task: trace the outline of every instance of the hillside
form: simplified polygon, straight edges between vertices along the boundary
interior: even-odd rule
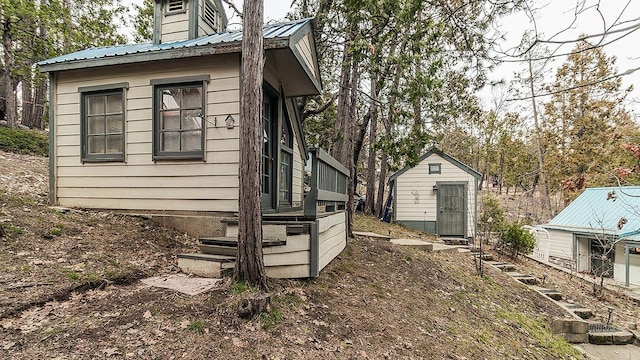
[[[472,258],[468,255],[423,253],[399,248],[387,242],[358,238],[351,240],[346,250],[314,280],[271,280],[272,306],[270,312],[250,321],[240,320],[235,313],[236,303],[249,291],[243,285],[226,281],[219,289],[196,296],[188,296],[170,290],[148,287],[137,280],[145,277],[177,272],[175,254],[195,248],[195,239],[168,229],[157,227],[146,219],[105,212],[77,210],[65,212],[46,206],[46,158],[0,152],[0,217],[7,234],[0,242],[0,302],[0,358],[16,359],[67,358],[256,358],[276,359],[321,358],[409,358],[492,359],[515,358],[540,359],[579,358],[581,354],[547,331],[549,319],[565,315],[545,300],[497,271],[489,270],[484,278],[476,277]],[[367,220],[359,218],[357,225],[368,231]]]

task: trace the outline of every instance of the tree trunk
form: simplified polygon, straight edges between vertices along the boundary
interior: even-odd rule
[[[36,74],[34,105],[34,110],[33,121],[34,119],[33,127],[37,129],[44,129],[45,125],[44,118],[47,99],[48,82],[46,76],[42,74]]]
[[[12,74],[13,68],[13,61],[11,29],[12,25],[11,21],[8,19],[4,19],[3,24],[3,42],[4,64],[3,84],[5,103],[5,117],[10,128],[17,128],[17,108],[14,79]]]
[[[33,100],[33,86],[30,74],[28,74],[21,80],[22,88],[22,115],[21,124],[30,128],[33,128],[34,103]]]
[[[549,192],[549,186],[544,165],[544,160],[540,138],[541,134],[541,130],[538,116],[537,105],[535,95],[533,73],[531,55],[528,60],[529,79],[534,123],[536,133],[535,137],[537,154],[539,177],[539,181],[541,182],[543,207],[543,212],[548,211],[548,215],[551,211]]]
[[[388,157],[386,151],[382,150],[380,157],[380,169],[381,169],[379,177],[377,197],[376,204],[376,214],[379,219],[383,217],[384,213],[385,190],[386,180],[386,174]]]
[[[365,206],[365,212],[369,214],[376,214],[375,209],[375,197],[374,199],[375,192],[376,170],[376,151],[375,147],[377,134],[377,110],[376,87],[376,82],[377,80],[375,74],[371,74],[371,98],[369,110],[369,131],[370,129],[369,138],[369,146],[367,166],[367,182]]]
[[[264,265],[262,246],[262,227],[260,173],[262,126],[261,121],[263,97],[263,35],[262,28],[264,7],[263,0],[244,0],[243,32],[242,49],[242,69],[243,79],[241,87],[242,98],[240,121],[240,133],[241,143],[240,154],[238,248],[235,270],[235,279],[243,279],[252,285],[268,290]]]
[[[345,142],[346,146],[343,149],[343,157],[341,160],[346,167],[350,170],[350,185],[348,188],[348,202],[346,207],[347,211],[349,237],[352,236],[354,205],[353,201],[357,185],[357,172],[356,161],[354,158],[354,142],[355,132],[357,125],[355,121],[356,117],[356,107],[359,82],[359,72],[356,64],[352,64],[351,69],[351,74],[350,85],[351,85],[349,101],[349,109],[347,121],[348,129],[348,137]]]

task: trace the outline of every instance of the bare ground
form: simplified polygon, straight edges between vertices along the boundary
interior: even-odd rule
[[[235,313],[240,299],[251,293],[229,280],[219,289],[195,296],[188,296],[169,290],[145,286],[138,280],[144,277],[177,272],[175,253],[195,250],[195,239],[169,229],[157,227],[145,219],[106,212],[84,210],[61,212],[46,206],[47,159],[0,152],[0,219],[7,234],[0,243],[0,359],[177,358],[252,358],[285,359],[363,358],[536,359],[580,358],[579,353],[548,331],[548,323],[552,318],[566,315],[548,301],[497,271],[488,271],[488,277],[478,278],[471,256],[427,253],[402,249],[387,242],[361,238],[352,239],[344,252],[323,270],[319,278],[304,280],[269,280],[272,303],[268,312],[252,320],[242,320]],[[376,222],[360,217],[355,225],[366,231],[376,230]],[[548,276],[547,281],[565,276],[542,269]],[[394,227],[392,232],[410,236],[404,229]],[[520,266],[536,270],[536,265],[524,262]]]

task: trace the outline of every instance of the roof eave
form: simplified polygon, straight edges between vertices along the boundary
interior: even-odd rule
[[[52,72],[81,69],[93,68],[106,66],[132,64],[154,61],[178,59],[219,54],[240,53],[242,44],[241,40],[222,44],[214,44],[153,51],[98,58],[75,60],[58,63],[39,65],[40,72]],[[264,49],[267,50],[289,48],[289,37],[284,38],[264,39]]]

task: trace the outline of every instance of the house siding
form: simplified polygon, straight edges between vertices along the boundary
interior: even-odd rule
[[[318,271],[322,270],[327,265],[346,247],[347,232],[346,223],[346,212],[340,212],[329,216],[317,219],[319,237],[318,266]]]
[[[57,203],[62,206],[123,209],[207,211],[237,211],[239,131],[237,124],[233,129],[227,129],[224,120],[228,114],[239,120],[239,60],[236,54],[208,58],[190,59],[187,71],[182,61],[165,61],[153,64],[119,66],[103,71],[95,69],[64,72],[58,73],[55,91],[55,141],[56,145]],[[207,83],[204,161],[153,161],[152,136],[153,88],[149,81],[158,78],[176,78],[194,75],[209,75],[211,80]],[[125,114],[125,162],[101,163],[82,163],[80,155],[80,98],[79,87],[111,84],[128,81],[129,87],[125,92],[126,101]]]
[[[186,5],[186,12],[166,15],[162,14],[161,35],[161,42],[163,43],[180,40],[184,40],[189,38],[189,7],[191,2],[187,0]]]
[[[549,262],[557,264],[566,268],[571,268],[574,264],[573,243],[574,237],[572,232],[551,229],[547,229],[550,238],[549,249]]]
[[[304,193],[303,185],[304,165],[304,161],[300,152],[299,141],[295,135],[293,138],[293,164],[292,187],[292,207],[302,207],[303,203]]]
[[[314,59],[314,51],[312,47],[311,39],[310,34],[307,34],[299,40],[294,46],[295,48],[300,54],[304,63],[312,72],[316,78],[318,73]]]
[[[614,276],[614,280],[624,283],[626,282],[625,249],[624,245],[618,244],[615,251]],[[629,283],[635,285],[640,285],[640,255],[634,254],[629,254]]]
[[[473,176],[437,154],[431,154],[413,168],[407,170],[396,178],[395,207],[395,221],[408,224],[414,223],[431,224],[437,222],[437,195],[433,191],[433,186],[438,182],[451,182],[466,183],[467,193],[467,212],[466,219],[467,237],[475,237],[476,219],[476,182]],[[429,163],[441,163],[441,174],[429,174]],[[423,225],[427,227],[432,225]]]

